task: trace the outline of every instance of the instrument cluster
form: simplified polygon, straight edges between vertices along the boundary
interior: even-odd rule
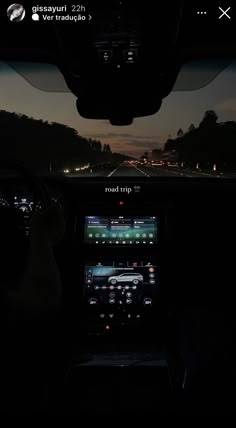
[[[40,201],[36,199],[32,193],[28,192],[23,189],[18,190],[14,192],[8,191],[7,188],[4,192],[0,190],[0,209],[16,209],[22,214],[24,222],[25,234],[28,237],[30,233],[30,220],[34,210],[42,210],[42,205]],[[57,194],[52,194],[51,197],[52,202],[62,207],[63,205],[62,199],[61,195]]]

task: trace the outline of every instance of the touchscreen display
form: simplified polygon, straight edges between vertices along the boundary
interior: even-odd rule
[[[158,230],[157,229],[157,218],[154,216],[108,216],[87,216],[85,219],[85,242],[90,244],[105,245],[152,245],[157,243]]]
[[[102,263],[93,263],[85,265],[85,279],[88,301],[89,305],[106,304],[113,305],[115,304],[124,306],[142,302],[145,306],[152,304],[153,298],[159,287],[158,280],[157,270],[156,266],[151,263],[143,262],[104,262]]]

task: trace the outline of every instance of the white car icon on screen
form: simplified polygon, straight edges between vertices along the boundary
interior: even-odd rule
[[[130,282],[136,285],[142,282],[143,282],[143,276],[139,273],[123,273],[121,274],[116,276],[112,276],[108,278],[108,283],[114,285],[118,283],[125,282]]]

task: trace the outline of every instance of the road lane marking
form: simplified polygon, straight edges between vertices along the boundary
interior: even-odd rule
[[[149,175],[134,165],[132,165],[133,167],[144,175],[148,177],[150,177],[150,175]]]
[[[111,172],[107,177],[110,177],[114,175],[120,167],[122,165],[119,165],[116,169]]]

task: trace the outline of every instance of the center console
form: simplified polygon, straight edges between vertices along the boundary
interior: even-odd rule
[[[166,241],[167,229],[166,221],[168,209],[160,196],[155,204],[152,198],[146,197],[135,184],[134,190],[124,185],[110,185],[108,189],[114,189],[114,193],[103,196],[102,191],[106,193],[107,183],[104,187],[97,185],[96,190],[89,192],[89,184],[84,193],[86,202],[83,206],[80,199],[77,208],[73,236],[73,258],[78,275],[73,287],[81,295],[72,299],[74,311],[78,316],[73,323],[73,340],[72,359],[69,365],[66,380],[69,404],[75,403],[75,408],[84,398],[84,391],[88,391],[89,397],[97,387],[99,392],[95,403],[99,412],[104,406],[104,396],[107,392],[105,380],[109,379],[114,387],[108,407],[112,407],[120,398],[116,391],[126,390],[130,392],[124,401],[122,392],[122,408],[126,411],[131,406],[146,406],[143,395],[150,397],[150,388],[155,388],[155,394],[161,402],[170,389],[167,358],[165,347],[165,313],[163,302],[162,286],[165,268]],[[117,195],[117,188],[122,194]],[[123,196],[123,189],[127,191]],[[92,197],[88,198],[89,193]]]
[[[149,215],[145,214],[135,215],[129,213],[100,215],[86,215],[81,219],[83,232],[83,297],[84,321],[89,331],[100,329],[108,332],[113,329],[119,331],[119,327],[134,328],[146,322],[157,315],[160,301],[161,279],[161,269],[160,252],[162,219],[160,215]]]

